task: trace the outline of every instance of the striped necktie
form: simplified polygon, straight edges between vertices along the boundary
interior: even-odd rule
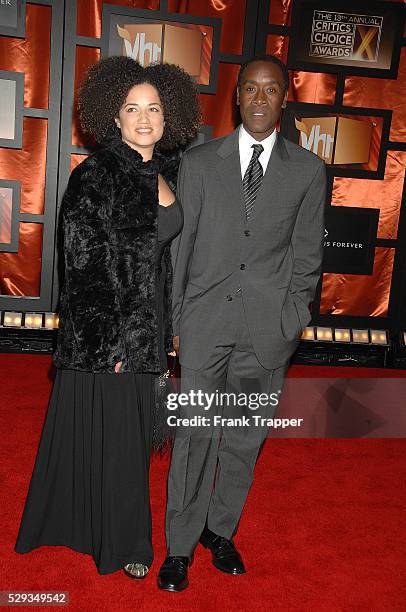
[[[253,152],[251,159],[243,179],[243,190],[245,199],[246,217],[248,222],[253,210],[258,189],[260,188],[263,176],[263,170],[258,158],[264,149],[262,145],[258,144],[252,144]]]

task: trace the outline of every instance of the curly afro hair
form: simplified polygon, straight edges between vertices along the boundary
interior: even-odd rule
[[[89,133],[100,143],[111,138],[121,138],[121,133],[114,120],[118,115],[131,87],[148,82],[157,89],[164,111],[165,124],[163,136],[156,146],[157,150],[164,151],[186,146],[196,135],[201,123],[201,114],[197,89],[191,77],[180,67],[170,64],[157,64],[145,67],[128,57],[117,56],[104,59],[90,67],[80,87],[78,98],[78,106],[82,130]]]

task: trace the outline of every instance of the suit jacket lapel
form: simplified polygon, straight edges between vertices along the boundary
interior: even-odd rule
[[[241,176],[241,169],[239,151],[239,127],[224,139],[217,152],[220,159],[217,168],[218,174],[230,201],[232,203],[233,209],[238,210],[238,216],[240,224],[246,224],[245,211],[245,204]]]

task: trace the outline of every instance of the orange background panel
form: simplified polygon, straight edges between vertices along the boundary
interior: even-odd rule
[[[82,36],[94,37],[101,38],[101,25],[103,0],[79,0],[77,3],[77,35]],[[134,0],[108,0],[108,2],[103,3],[120,6],[125,6],[129,8],[137,8],[153,10],[158,10],[160,4],[159,0],[137,0],[135,3]]]
[[[269,23],[275,25],[290,25],[291,20],[291,16],[292,4],[291,0],[271,0],[270,5],[269,19]]]
[[[51,7],[27,4],[26,9],[26,39],[20,39],[8,37],[0,37],[0,70],[20,72],[25,73],[24,106],[34,108],[48,108],[49,82],[50,53]]]
[[[406,138],[406,48],[402,47],[398,76],[397,80],[361,77],[347,77],[345,83],[345,88],[343,104],[347,106],[351,106],[388,109],[393,111],[392,121],[390,133],[390,140],[404,142]]]
[[[378,238],[391,239],[397,239],[398,226],[404,180],[406,164],[406,152],[396,151],[388,151],[384,179],[379,181],[366,179],[357,179],[337,177],[334,181],[332,200],[332,205],[366,208],[375,208],[380,209],[380,214],[378,230]]]
[[[77,108],[77,95],[79,87],[87,69],[93,64],[99,61],[100,55],[100,49],[80,46],[76,46],[76,55],[74,91],[73,116],[72,129],[72,144],[76,146],[91,146],[95,143],[92,138],[87,134],[84,134],[81,129],[79,119]]]
[[[306,102],[314,104],[334,104],[336,84],[336,75],[313,72],[301,72],[293,70],[289,70],[290,79],[289,96],[289,101],[294,102]],[[289,36],[278,36],[275,34],[268,34],[266,44],[266,52],[271,55],[275,55],[284,62],[287,63],[289,43]]]
[[[279,57],[283,62],[287,63],[289,40],[289,36],[283,36],[271,34],[267,35],[266,49],[266,53],[272,55]]]
[[[0,148],[0,175],[1,179],[22,181],[20,213],[43,214],[44,210],[45,177],[47,133],[47,119],[24,118],[23,123],[23,150]]]
[[[220,52],[230,54],[242,54],[246,0],[213,0],[205,2],[201,0],[168,0],[169,12],[221,19],[222,23],[220,45]],[[81,36],[101,37],[102,0],[79,0],[77,12],[77,34]],[[159,0],[141,0],[135,3],[130,0],[111,0],[108,4],[127,7],[154,10],[159,10]]]
[[[81,163],[87,158],[87,155],[73,154],[71,156],[71,165],[70,163],[71,172]]]
[[[323,73],[315,73],[299,71],[290,71],[290,78],[289,101],[320,104],[333,104],[335,99],[336,75]]]
[[[39,297],[40,293],[41,265],[43,225],[34,223],[20,223],[19,234],[19,249],[18,253],[0,253],[0,294],[5,295],[9,295],[35,297]]]
[[[327,314],[355,316],[387,316],[395,249],[391,248],[377,247],[375,251],[374,269],[372,276],[360,275],[351,275],[324,273],[320,309],[320,314]]]
[[[246,0],[212,0],[204,2],[201,0],[169,0],[168,6],[170,12],[214,18],[220,18],[222,21],[221,27],[220,52],[226,54],[241,54],[243,47],[244,26],[246,6]],[[249,0],[247,1],[249,8]]]
[[[220,63],[219,65],[217,93],[215,95],[205,94],[200,94],[200,98],[202,105],[204,120],[205,124],[214,126],[213,137],[218,137],[229,133],[235,128],[234,115],[235,111],[236,85],[239,70],[240,66]]]
[[[336,75],[323,73],[318,73],[295,71],[289,70],[290,78],[289,101],[324,104],[334,104],[336,84]],[[266,53],[275,55],[286,63],[288,54],[289,36],[269,35],[267,37]]]

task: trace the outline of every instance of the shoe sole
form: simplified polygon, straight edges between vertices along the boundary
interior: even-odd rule
[[[158,587],[162,590],[164,590],[168,592],[181,592],[185,590],[189,585],[189,582],[188,582],[183,586],[178,588],[174,587],[167,587],[163,586],[158,583]]]

